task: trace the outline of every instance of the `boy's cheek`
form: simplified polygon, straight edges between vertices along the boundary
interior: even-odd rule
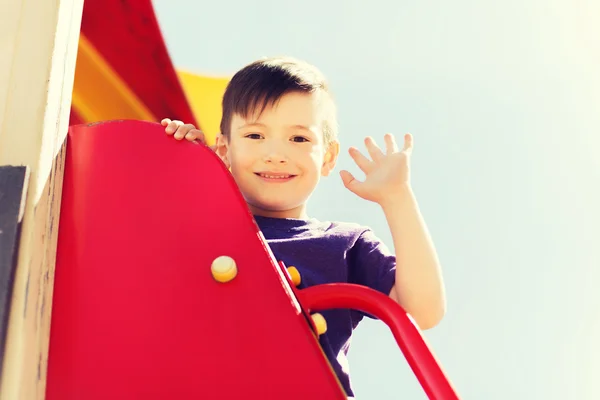
[[[325,154],[322,149],[316,148],[309,154],[310,159],[316,164],[321,165],[324,163],[325,159]]]
[[[309,157],[315,159],[321,158],[323,155],[323,151],[322,147],[317,145],[314,145],[300,151],[300,154],[302,154],[306,157]]]
[[[230,164],[234,164],[238,167],[247,167],[251,165],[252,164],[248,156],[250,155],[246,152],[237,150],[235,153],[230,152],[228,155],[229,161]]]

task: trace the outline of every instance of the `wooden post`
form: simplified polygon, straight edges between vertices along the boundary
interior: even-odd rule
[[[44,399],[54,270],[65,148],[64,144],[67,132],[77,48],[84,0],[2,0],[0,7],[0,166],[28,166],[30,173],[11,298],[0,382],[0,400]]]
[[[0,360],[3,360],[4,346],[7,330],[8,316],[10,309],[14,275],[17,266],[21,227],[24,214],[26,194],[28,185],[28,168],[23,166],[0,166]],[[2,370],[0,365],[0,375]]]

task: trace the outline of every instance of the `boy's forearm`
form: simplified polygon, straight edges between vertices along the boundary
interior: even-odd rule
[[[395,293],[399,303],[415,320],[422,329],[428,329],[438,324],[445,313],[445,292],[441,270],[436,250],[418,206],[415,195],[409,187],[389,197],[381,205],[390,228],[394,244],[397,263]]]

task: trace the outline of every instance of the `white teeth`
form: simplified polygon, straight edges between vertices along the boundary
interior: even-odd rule
[[[286,179],[290,177],[292,175],[277,175],[277,176],[265,174],[260,174],[260,176],[270,179]]]

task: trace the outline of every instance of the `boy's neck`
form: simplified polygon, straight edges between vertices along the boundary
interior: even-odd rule
[[[260,208],[250,204],[248,204],[249,208],[251,212],[254,216],[258,216],[271,218],[290,219],[308,219],[308,216],[306,212],[306,207],[304,204],[298,207],[288,210],[268,210]]]

